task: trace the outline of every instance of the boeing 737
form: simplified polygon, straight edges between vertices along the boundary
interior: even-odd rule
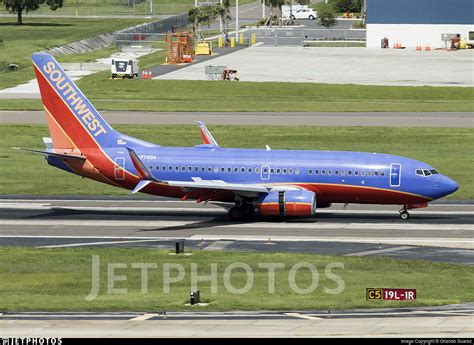
[[[203,124],[198,122],[204,144],[193,147],[165,147],[128,136],[113,129],[98,112],[51,55],[36,52],[32,57],[51,138],[43,138],[46,147],[45,151],[24,149],[31,152],[44,154],[49,164],[64,171],[104,183],[137,192],[200,202],[226,203],[231,206],[229,214],[233,220],[246,219],[254,213],[264,216],[284,216],[307,217],[314,216],[318,208],[330,207],[332,203],[385,204],[401,205],[400,217],[405,220],[409,218],[409,209],[427,206],[428,202],[449,195],[458,189],[457,183],[428,164],[417,160],[388,154],[338,151],[287,150],[257,149],[222,148]]]

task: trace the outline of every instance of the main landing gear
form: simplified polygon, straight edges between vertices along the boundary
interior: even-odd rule
[[[229,211],[229,216],[232,220],[236,221],[248,219],[254,212],[256,208],[252,205],[247,203],[242,203],[242,204],[232,207]]]
[[[409,212],[408,212],[405,204],[402,209],[399,211],[399,215],[402,220],[408,220],[410,216]]]

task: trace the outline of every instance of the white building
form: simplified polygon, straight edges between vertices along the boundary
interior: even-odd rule
[[[457,34],[463,40],[474,40],[474,0],[367,0],[367,18],[366,22],[367,42],[367,47],[381,47],[381,41],[384,37],[388,38],[390,48],[395,43],[399,43],[403,46],[408,47],[425,46],[429,45],[432,49],[445,47],[445,39]]]

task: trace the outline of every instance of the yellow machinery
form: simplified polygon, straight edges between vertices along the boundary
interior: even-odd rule
[[[211,42],[198,42],[196,45],[194,53],[196,54],[194,55],[212,55],[212,51]]]

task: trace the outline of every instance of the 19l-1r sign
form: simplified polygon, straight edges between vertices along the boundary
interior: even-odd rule
[[[416,300],[416,289],[403,289],[381,288],[366,288],[366,296],[367,300]]]

